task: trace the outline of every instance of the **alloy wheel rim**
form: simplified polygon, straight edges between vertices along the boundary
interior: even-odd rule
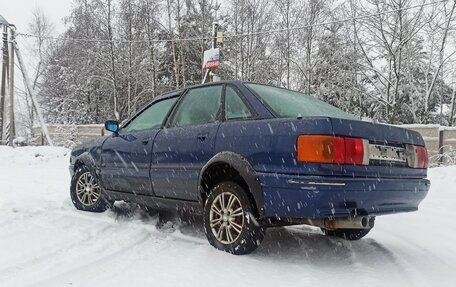
[[[77,197],[81,204],[88,206],[93,206],[97,202],[100,197],[100,187],[96,182],[94,177],[92,176],[90,172],[84,172],[79,178],[76,185],[76,191]]]
[[[230,192],[223,192],[217,196],[212,203],[210,209],[210,226],[213,234],[220,243],[227,244],[232,244],[238,239],[241,234],[244,224],[244,212],[240,201],[237,196]]]

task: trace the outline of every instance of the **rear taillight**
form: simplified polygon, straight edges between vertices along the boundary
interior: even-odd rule
[[[426,148],[421,146],[410,145],[406,145],[407,155],[407,162],[409,167],[415,168],[419,168],[423,169],[428,167],[428,163],[429,159],[428,156],[428,152]]]
[[[332,163],[342,164],[369,165],[369,144],[367,140],[358,138],[340,137],[324,135],[299,135],[297,142],[297,155],[298,161],[303,162]]]
[[[418,164],[419,168],[427,168],[428,166],[428,162],[429,158],[428,157],[428,152],[426,148],[424,147],[419,146],[417,147],[418,155]]]

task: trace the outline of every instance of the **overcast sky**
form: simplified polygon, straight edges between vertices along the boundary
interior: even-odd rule
[[[68,16],[72,4],[72,0],[0,0],[0,14],[9,22],[16,25],[18,31],[24,33],[28,32],[28,28],[32,12],[35,7],[41,8],[46,16],[47,16],[54,26],[56,33],[64,32],[63,17]]]
[[[28,33],[33,9],[36,7],[40,8],[53,25],[55,36],[63,32],[65,27],[63,23],[63,18],[69,15],[70,9],[72,5],[72,0],[0,0],[0,14],[10,23],[16,25],[17,31],[23,33]],[[34,70],[37,60],[34,55],[30,50],[33,46],[33,39],[22,38],[18,43],[19,48],[22,50],[25,63],[27,67],[29,76],[33,77]],[[15,105],[17,122],[16,127],[20,135],[24,135],[23,123],[21,124],[27,113],[27,107],[25,103],[24,93],[19,93],[16,89]],[[16,67],[15,72],[16,76],[15,87],[21,90],[25,90],[20,70]]]

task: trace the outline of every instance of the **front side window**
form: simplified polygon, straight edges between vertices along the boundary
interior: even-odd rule
[[[337,118],[355,120],[355,117],[335,107],[309,95],[285,89],[265,85],[248,83],[246,86],[255,92],[259,97],[260,101],[270,107],[276,116],[283,118],[295,117],[299,115],[303,117],[313,117],[320,116]]]
[[[173,106],[176,101],[177,101],[178,97],[176,97],[165,99],[153,104],[145,110],[129,123],[126,127],[121,130],[124,132],[135,132],[147,130],[151,129],[160,128],[164,121],[168,113]]]
[[[252,117],[252,114],[247,106],[233,88],[232,88],[228,86],[225,91],[225,112],[226,118],[227,120],[234,119],[244,119]]]
[[[172,127],[181,127],[216,122],[221,106],[222,85],[217,85],[215,86],[208,86],[189,90],[180,103],[170,125]]]

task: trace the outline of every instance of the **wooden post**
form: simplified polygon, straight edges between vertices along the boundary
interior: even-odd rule
[[[0,102],[0,144],[2,144],[4,139],[3,137],[4,129],[3,131],[4,121],[4,114],[6,90],[6,78],[8,67],[8,29],[7,25],[3,25],[3,55],[2,72],[1,79]]]
[[[443,129],[439,129],[439,136],[438,145],[439,149],[438,150],[439,158],[438,162],[441,163],[443,163],[443,141],[444,131]]]
[[[13,146],[13,142],[16,136],[15,125],[14,102],[14,68],[15,70],[14,61],[14,47],[15,35],[15,31],[14,29],[10,29],[11,33],[9,55],[9,91],[9,136],[10,140],[9,143],[12,147]]]
[[[454,122],[455,114],[455,107],[456,89],[456,83],[453,87],[453,92],[452,97],[451,108],[449,122],[449,126],[453,126]]]

